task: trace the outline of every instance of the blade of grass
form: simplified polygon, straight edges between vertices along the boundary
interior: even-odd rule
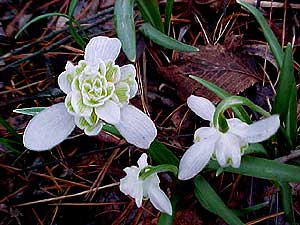
[[[134,62],[136,58],[136,37],[134,21],[133,14],[133,10],[134,0],[115,0],[114,11],[114,19],[115,29],[118,36],[122,44],[122,48],[127,57],[130,61]]]
[[[19,30],[15,36],[15,39],[17,39],[20,34],[28,27],[32,24],[42,19],[53,16],[61,16],[69,19],[69,18],[66,14],[58,13],[54,12],[56,13],[47,13],[36,17],[28,22]]]
[[[161,19],[158,2],[157,0],[138,0],[136,1],[141,14],[144,20],[149,23],[158,30],[162,32],[163,32],[163,25]]]
[[[0,115],[0,125],[2,125],[6,130],[9,134],[15,137],[17,141],[22,142],[22,137],[15,131],[13,127],[11,127],[9,123],[2,117]]]
[[[267,201],[268,202],[264,202],[247,208],[245,208],[238,210],[233,209],[232,211],[239,217],[243,217],[247,215],[247,214],[258,210],[267,206],[269,206],[269,202]]]
[[[244,224],[233,212],[233,211],[228,208],[206,180],[200,175],[199,175],[194,179],[195,189],[194,191],[197,198],[201,205],[209,211],[221,217],[227,224],[232,225],[244,225]]]
[[[286,182],[276,182],[280,189],[281,201],[283,210],[284,210],[286,218],[290,225],[296,225],[293,209],[292,191],[290,185]]]
[[[13,110],[14,113],[17,113],[25,115],[33,116],[45,109],[48,107],[32,107],[30,108],[22,108]]]
[[[169,36],[170,34],[171,17],[173,4],[174,2],[174,0],[168,0],[166,1],[165,12],[165,19],[164,26],[165,34]]]
[[[280,69],[283,61],[283,51],[276,37],[271,29],[268,24],[266,20],[263,16],[260,11],[251,5],[241,0],[237,0],[237,4],[238,3],[249,11],[256,19],[263,31],[263,33],[270,47],[271,52],[272,52],[275,59]]]
[[[157,44],[168,49],[172,49],[177,51],[188,52],[192,52],[199,51],[199,49],[190,45],[185,44],[174,39],[168,36],[156,29],[150,24],[148,23],[144,23],[139,29],[142,33],[152,41]]]
[[[278,84],[277,84],[275,100],[273,106],[273,113],[279,113],[281,122],[285,130],[287,136],[292,144],[295,145],[296,141],[297,133],[297,121],[296,108],[297,94],[296,85],[294,77],[293,60],[292,52],[292,48],[289,43],[285,51],[283,63],[280,73]]]
[[[68,12],[69,24],[69,29],[70,33],[77,43],[83,49],[85,48],[86,44],[86,43],[80,35],[75,29],[73,25],[75,22],[74,16],[73,15],[77,4],[77,0],[72,0],[70,3]]]
[[[200,83],[208,89],[214,93],[220,98],[223,99],[231,96],[231,94],[223,89],[212,83],[201,78],[194,76],[190,75],[190,77]],[[252,123],[252,121],[249,116],[248,114],[242,106],[234,106],[236,107],[232,107],[232,111],[233,111],[236,117],[249,124],[250,123]]]
[[[265,179],[276,181],[289,182],[300,182],[300,167],[286,164],[282,164],[276,161],[259,158],[256,157],[244,156],[241,162],[241,166],[238,168],[227,167],[222,169],[226,172],[236,173],[238,174],[255,177]],[[208,164],[206,168],[212,170],[219,170],[219,165],[216,160],[211,160]]]

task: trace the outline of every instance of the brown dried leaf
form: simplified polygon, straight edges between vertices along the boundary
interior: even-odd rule
[[[241,55],[234,54],[219,44],[214,46],[199,46],[199,52],[187,53],[178,53],[178,59],[172,63],[158,68],[158,72],[168,81],[177,87],[177,93],[183,102],[192,94],[205,97],[214,102],[219,101],[218,97],[213,93],[197,82],[188,77],[190,75],[194,75],[211,82],[224,89],[234,95],[238,94],[253,85],[261,79],[261,75],[258,74],[254,65],[250,65],[249,61]]]

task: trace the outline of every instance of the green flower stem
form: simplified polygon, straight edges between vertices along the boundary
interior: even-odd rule
[[[221,101],[216,108],[215,112],[213,116],[213,125],[217,128],[222,132],[226,132],[229,128],[225,118],[224,113],[228,108],[239,105],[245,105],[249,107],[251,109],[263,115],[264,116],[269,117],[271,114],[262,108],[258,106],[248,99],[240,96],[233,96],[226,98]]]
[[[178,168],[176,166],[168,164],[161,164],[163,165],[153,166],[148,166],[144,168],[140,171],[139,178],[143,180],[144,180],[151,175],[155,173],[166,172],[171,172],[177,177],[178,172]]]

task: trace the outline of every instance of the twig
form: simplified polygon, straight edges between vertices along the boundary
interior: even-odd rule
[[[24,203],[16,205],[14,206],[17,207],[21,207],[31,205],[43,203],[59,200],[69,198],[80,196],[86,194],[92,190],[87,190],[78,193],[69,195],[56,197],[52,198],[44,199],[36,201]],[[119,184],[119,182],[114,183],[110,184],[95,188],[92,189],[93,192],[95,192],[103,189],[112,187],[120,185]]]
[[[290,154],[276,159],[276,161],[283,163],[287,163],[286,162],[296,158],[300,157],[300,150],[294,150],[293,152],[292,150]]]

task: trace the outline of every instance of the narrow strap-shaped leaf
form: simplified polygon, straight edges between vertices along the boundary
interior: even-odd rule
[[[290,225],[296,225],[293,209],[292,192],[290,185],[286,182],[276,182],[278,185],[280,189],[280,191],[282,207],[285,213],[285,215]]]
[[[228,208],[217,194],[206,180],[200,175],[199,175],[194,179],[195,189],[195,194],[198,200],[202,206],[211,212],[221,217],[227,224],[232,225],[244,225],[244,224],[233,212],[233,211]]]
[[[242,1],[244,0],[237,0],[237,4],[238,3],[249,11],[254,16],[261,27],[263,31],[263,33],[270,47],[271,53],[272,51],[274,58],[275,56],[276,61],[279,66],[280,69],[283,61],[283,51],[276,37],[271,29],[268,24],[266,20],[261,13],[261,12],[251,5],[245,2]]]
[[[68,12],[69,24],[69,29],[70,33],[77,43],[77,45],[78,43],[83,50],[86,44],[86,43],[80,35],[75,29],[73,25],[75,22],[74,16],[73,15],[77,4],[77,0],[72,0],[70,3]]]
[[[170,34],[171,17],[173,4],[174,2],[174,0],[168,0],[166,1],[165,14],[165,19],[164,26],[165,34],[169,36]]]
[[[45,109],[48,107],[32,107],[30,108],[22,108],[13,110],[14,113],[18,113],[20,114],[33,116]]]
[[[231,94],[223,89],[212,83],[201,78],[194,76],[191,75],[190,77],[200,83],[208,89],[214,93],[220,98],[223,99],[231,96]],[[252,121],[245,110],[242,106],[234,106],[236,107],[232,107],[232,109],[236,117],[247,123],[252,123]]]
[[[269,206],[269,201],[267,201],[256,205],[241,209],[237,210],[235,209],[231,210],[239,217],[243,217],[247,215],[247,214],[258,210],[267,206]]]
[[[4,118],[0,116],[0,125],[2,125],[10,135],[12,135],[20,142],[22,142],[22,138],[21,137],[14,129]]]
[[[163,32],[163,25],[161,19],[158,2],[158,0],[137,0],[137,3],[142,16],[146,23],[147,22],[148,22],[154,27],[160,31]]]
[[[65,14],[59,13],[54,12],[56,13],[47,13],[36,17],[28,22],[19,30],[15,36],[15,39],[17,39],[20,34],[28,27],[32,24],[42,19],[53,16],[61,16],[66,18],[70,18]]]
[[[192,52],[199,51],[199,49],[190,45],[185,44],[174,39],[166,35],[155,28],[149,23],[145,23],[140,27],[140,31],[147,37],[152,41],[157,44],[166,48],[171,49],[178,51],[185,52]]]
[[[300,167],[292,165],[284,164],[278,162],[273,160],[269,160],[255,157],[245,156],[242,159],[241,164],[239,168],[235,168],[229,167],[223,168],[224,171],[229,172],[265,179],[277,181],[288,182],[300,182]],[[219,168],[219,164],[215,160],[211,160],[206,168],[213,170],[217,170]]]
[[[118,36],[122,44],[122,48],[127,57],[130,61],[134,62],[136,58],[136,37],[134,21],[133,14],[133,10],[134,0],[117,0],[115,1],[114,10],[114,19],[115,29]]]
[[[290,141],[294,144],[296,143],[297,129],[296,103],[297,99],[297,93],[295,80],[294,75],[293,63],[292,48],[290,44],[288,44],[285,51],[284,58],[276,90],[276,94],[274,103],[273,108],[273,113],[277,113],[280,115],[280,119],[285,128],[286,134]]]

